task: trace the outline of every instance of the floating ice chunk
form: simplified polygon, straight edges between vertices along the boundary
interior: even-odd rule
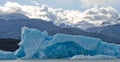
[[[9,52],[0,50],[0,60],[14,60],[18,58],[14,55],[14,53],[13,52]]]
[[[75,55],[88,55],[97,57],[94,55],[101,55],[110,56],[118,58],[120,58],[120,45],[115,44],[107,43],[97,38],[88,37],[79,35],[73,35],[61,34],[59,33],[55,35],[51,36],[48,35],[46,31],[42,32],[36,29],[30,29],[25,27],[22,29],[21,42],[19,43],[20,47],[15,53],[15,54],[18,58],[27,59],[32,59],[49,58],[64,58],[71,57]]]

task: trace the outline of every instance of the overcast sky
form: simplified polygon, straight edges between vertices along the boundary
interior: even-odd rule
[[[79,11],[85,10],[89,8],[96,7],[110,7],[108,6],[115,8],[120,14],[120,0],[0,0],[0,5],[2,5],[6,2],[8,1],[12,1],[16,2],[20,4],[31,5],[38,5],[45,4],[51,7],[56,8],[60,8],[74,10],[81,10]]]

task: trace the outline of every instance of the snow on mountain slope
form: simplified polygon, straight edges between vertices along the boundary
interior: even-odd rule
[[[111,25],[115,24],[120,23],[120,21],[116,20],[119,18],[119,14],[115,9],[111,7],[108,7],[104,8],[106,7],[97,8],[97,7],[86,10],[82,12],[77,10],[64,10],[60,8],[59,9],[55,9],[50,7],[46,5],[35,6],[25,5],[21,5],[17,3],[13,2],[8,2],[6,3],[2,6],[0,6],[0,12],[1,14],[12,13],[17,13],[25,15],[29,17],[30,18],[37,18],[47,21],[52,21],[55,25],[65,27],[76,27],[80,28],[85,29],[93,27],[98,27],[102,26]]]
[[[13,19],[28,19],[28,17],[22,14],[16,13],[8,13],[4,14],[0,14],[0,19],[6,19],[4,20]]]
[[[115,38],[120,40],[120,24],[117,24],[113,25],[102,27],[91,28],[86,30],[87,31],[95,33],[100,33],[111,36]],[[120,41],[119,40],[119,42],[120,42]]]
[[[112,56],[118,58],[120,58],[120,45],[118,44],[106,43],[101,40],[97,38],[88,37],[79,35],[71,35],[61,34],[57,34],[52,36],[48,36],[47,32],[42,32],[38,30],[34,29],[30,29],[25,27],[22,30],[22,36],[20,44],[19,42],[20,47],[15,53],[15,54],[18,58],[25,59],[32,59],[49,58],[64,58],[71,57],[75,55],[88,55],[92,56],[97,55],[105,55]]]

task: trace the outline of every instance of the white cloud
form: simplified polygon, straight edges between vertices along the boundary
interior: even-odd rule
[[[103,7],[108,6],[115,6],[119,4],[120,0],[79,0],[79,2],[80,2],[82,7],[85,8],[96,7],[97,5],[97,7],[101,6],[105,6]]]
[[[42,19],[48,21],[52,21],[54,24],[59,25],[64,25],[74,27],[79,27],[84,29],[89,27],[93,27],[107,25],[118,23],[119,22],[114,20],[117,20],[119,17],[119,15],[115,9],[111,7],[108,7],[104,8],[106,7],[97,8],[97,7],[86,10],[83,12],[72,10],[55,9],[52,8],[47,6],[47,5],[36,6],[22,5],[19,4],[14,2],[8,2],[2,6],[0,6],[0,14],[9,13],[18,13],[23,14],[29,17],[30,18],[37,18]]]

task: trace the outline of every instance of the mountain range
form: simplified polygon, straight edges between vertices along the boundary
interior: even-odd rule
[[[62,33],[66,34],[79,35],[89,36],[92,37],[99,38],[107,42],[118,43],[120,43],[118,39],[114,38],[114,37],[99,33],[87,32],[84,31],[79,28],[72,28],[68,27],[70,28],[64,27],[66,28],[63,27],[61,28],[55,25],[51,22],[49,22],[39,19],[32,19],[24,18],[20,19],[16,18],[18,19],[10,19],[4,20],[6,19],[0,19],[0,29],[1,27],[0,32],[0,36],[1,34],[0,38],[7,38],[18,39],[22,38],[20,37],[21,35],[21,28],[25,26],[30,28],[34,28],[38,29],[42,31],[48,31],[49,33],[49,35],[53,35],[57,33]]]
[[[59,28],[53,24],[51,23],[53,22],[48,22],[38,19],[10,19],[6,20],[4,19],[0,19],[0,29],[1,27],[0,32],[0,38],[7,38],[20,39],[21,32],[21,28],[25,26],[32,28],[36,28],[42,31],[46,30],[47,31],[55,30]]]

